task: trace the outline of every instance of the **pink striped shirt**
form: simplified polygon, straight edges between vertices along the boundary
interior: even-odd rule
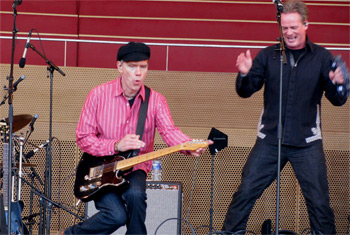
[[[126,134],[135,134],[138,119],[138,115],[141,102],[145,97],[145,89],[143,85],[134,102],[131,108],[128,101],[125,97],[121,85],[121,76],[118,79],[102,84],[92,89],[86,98],[76,130],[77,143],[81,150],[95,156],[102,156],[113,155],[115,152],[115,143],[123,138]],[[155,127],[165,142],[168,146],[176,145],[191,140],[191,139],[177,128],[174,123],[165,97],[159,93],[151,89],[145,127],[142,140],[145,142],[145,146],[140,149],[140,155],[153,151],[154,147]],[[151,169],[152,165],[152,161],[148,161],[134,166],[133,170],[141,169],[148,173]]]

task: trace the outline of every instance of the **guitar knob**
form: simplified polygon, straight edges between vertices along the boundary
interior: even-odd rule
[[[93,184],[89,184],[88,187],[90,189],[95,189],[97,187]]]
[[[88,190],[85,186],[82,186],[78,189],[80,189],[80,192],[84,192]]]

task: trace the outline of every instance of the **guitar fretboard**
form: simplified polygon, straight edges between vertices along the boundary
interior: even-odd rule
[[[165,149],[163,149],[149,153],[145,154],[135,157],[123,160],[116,162],[116,166],[115,169],[118,170],[122,170],[127,169],[137,164],[151,160],[182,150],[181,146],[184,144],[180,144],[180,145],[173,146]]]
[[[191,142],[186,142],[181,144],[170,147],[156,151],[137,156],[130,158],[109,163],[91,168],[90,169],[92,173],[92,174],[97,175],[101,173],[101,170],[104,174],[105,173],[113,171],[126,170],[137,164],[158,158],[172,153],[184,150],[195,150],[202,147],[207,147],[209,143],[207,142],[209,141],[189,141]]]

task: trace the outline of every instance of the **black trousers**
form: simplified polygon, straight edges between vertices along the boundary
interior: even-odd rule
[[[147,197],[146,192],[146,173],[140,169],[125,176],[125,179],[129,181],[129,188],[121,195],[114,190],[113,187],[101,197],[95,200],[95,205],[99,212],[93,215],[93,216],[86,220],[66,229],[64,233],[65,235],[70,234],[110,234],[125,224],[127,227],[127,234],[147,234],[145,223],[147,202],[146,201]]]
[[[334,214],[329,204],[329,193],[327,177],[327,168],[322,143],[320,140],[312,146],[300,148],[298,147],[282,146],[281,151],[281,170],[289,160],[301,187],[306,203],[308,211],[311,229],[324,234],[335,234]],[[248,219],[256,200],[261,196],[263,192],[277,177],[277,166],[278,146],[267,144],[258,139],[249,156],[242,171],[242,180],[238,190],[234,193],[232,201],[228,208],[227,214],[223,226],[222,231],[235,232],[241,230],[245,230]]]

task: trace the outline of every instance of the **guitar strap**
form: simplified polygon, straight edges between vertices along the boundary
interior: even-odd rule
[[[145,98],[144,102],[141,103],[139,111],[138,123],[137,124],[136,134],[140,136],[140,140],[142,140],[143,133],[144,131],[145,121],[146,119],[148,106],[150,93],[150,88],[146,86],[145,87]],[[137,150],[133,150],[131,157],[137,156],[140,150],[141,149],[135,149]]]

